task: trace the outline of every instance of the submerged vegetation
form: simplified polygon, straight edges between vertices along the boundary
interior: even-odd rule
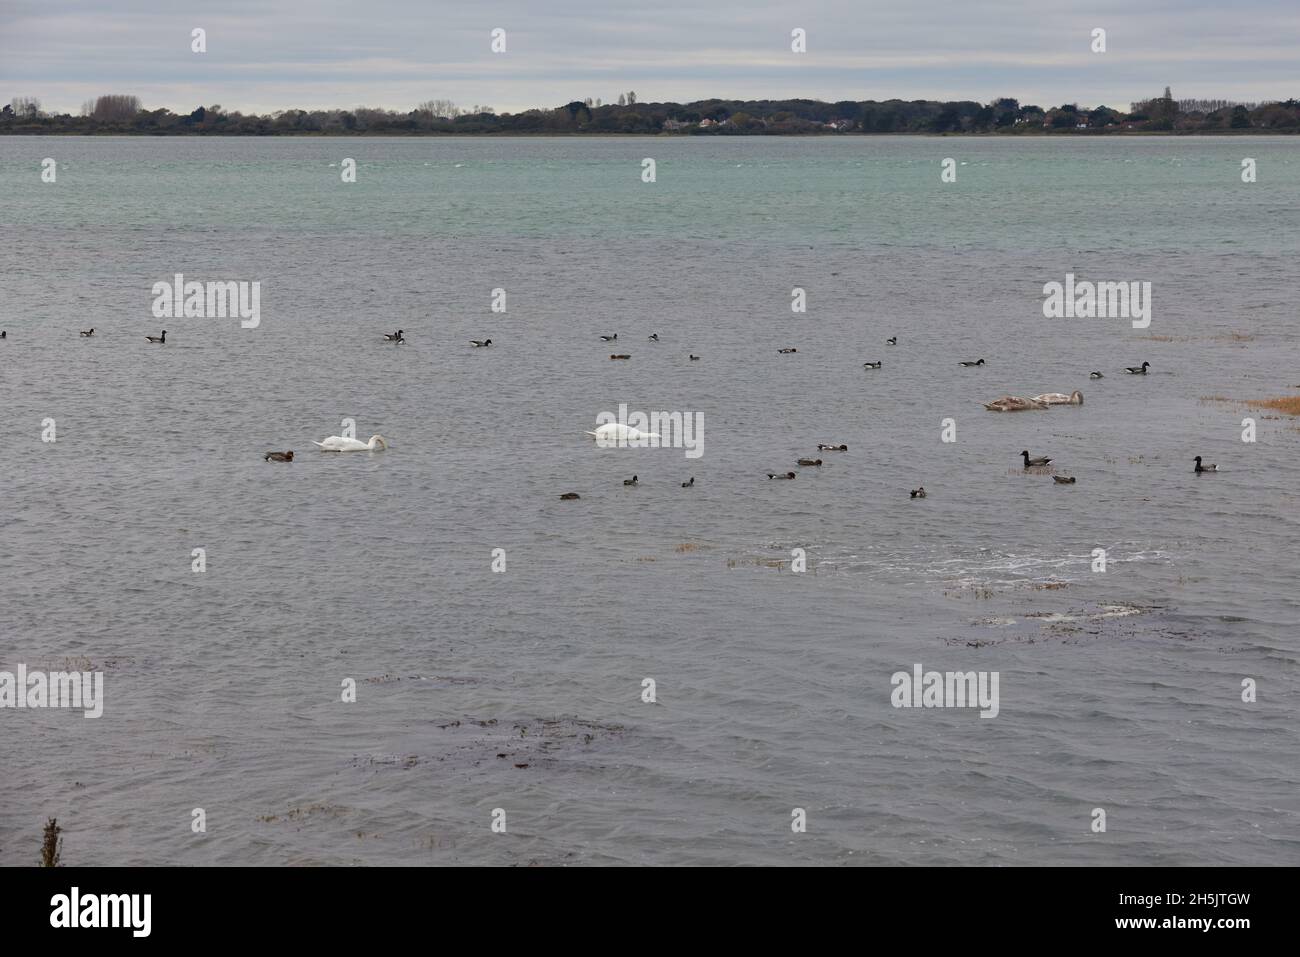
[[[486,105],[463,109],[448,100],[428,100],[408,112],[374,108],[311,110],[290,109],[259,115],[224,110],[220,105],[200,106],[188,113],[144,109],[137,96],[114,94],[86,101],[78,116],[43,112],[39,99],[19,96],[0,110],[0,134],[215,135],[428,135],[610,134],[737,135],[860,134],[988,134],[1011,135],[1132,133],[1300,133],[1300,100],[1245,104],[1226,100],[1174,100],[1168,87],[1162,96],[1130,104],[1127,112],[1104,106],[1085,108],[1072,103],[1045,108],[1002,97],[991,102],[911,100],[735,100],[709,99],[687,103],[639,102],[635,93],[620,94],[617,104],[590,98],[551,108],[499,114]]]

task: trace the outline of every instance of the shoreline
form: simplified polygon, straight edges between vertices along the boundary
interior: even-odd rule
[[[568,138],[621,139],[671,138],[676,139],[733,139],[744,138],[811,139],[908,137],[913,138],[969,138],[1011,140],[1026,138],[1163,138],[1289,136],[1300,135],[1299,128],[1291,130],[1271,129],[1201,130],[1187,131],[1085,130],[1036,131],[1023,133],[898,131],[894,132],[811,132],[789,133],[755,132],[738,133],[612,132],[518,132],[396,132],[392,131],[274,132],[257,133],[237,132],[83,131],[2,130],[0,136],[26,136],[84,138],[107,137],[258,139],[273,138],[334,139],[370,138],[375,139],[455,139]]]

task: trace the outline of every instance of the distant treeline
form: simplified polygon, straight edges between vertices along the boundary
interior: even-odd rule
[[[557,108],[498,114],[484,105],[465,110],[446,100],[430,100],[408,112],[363,107],[351,110],[286,110],[260,116],[204,105],[187,114],[144,109],[135,96],[115,94],[87,101],[78,116],[47,114],[33,98],[16,98],[0,111],[0,134],[290,135],[603,134],[734,135],[960,133],[1023,135],[1055,133],[1162,132],[1185,133],[1230,132],[1300,132],[1300,103],[1295,99],[1257,104],[1217,100],[1175,100],[1167,88],[1163,96],[1131,104],[1128,113],[1105,107],[1089,109],[1070,104],[1044,108],[1006,97],[989,102],[911,100],[821,102],[816,100],[704,100],[686,104],[637,102],[636,93],[620,94],[618,104],[603,104],[598,100],[574,101]]]

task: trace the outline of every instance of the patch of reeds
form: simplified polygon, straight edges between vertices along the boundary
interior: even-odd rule
[[[45,824],[40,867],[60,867],[60,862],[63,840],[61,836],[63,829],[59,827],[55,818],[51,817]]]

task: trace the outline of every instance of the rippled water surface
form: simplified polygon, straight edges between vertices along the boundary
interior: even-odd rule
[[[1296,559],[1298,419],[1239,403],[1300,393],[1300,140],[1250,137],[1060,139],[182,139],[0,138],[0,497],[0,666],[103,671],[105,714],[95,721],[61,710],[0,709],[0,864],[34,864],[46,816],[63,824],[68,864],[910,864],[1293,864],[1300,862]],[[151,316],[151,286],[174,275],[262,282],[262,322]],[[1153,283],[1154,321],[1043,318],[1042,285],[1066,276]],[[702,413],[705,450],[600,450],[582,433],[617,406]],[[913,668],[999,671],[1000,711],[894,709],[890,676]],[[1084,405],[997,416],[980,405],[1000,395],[1080,390]],[[387,452],[334,455],[314,451],[347,417],[391,443]],[[1050,456],[1072,487],[1021,469],[1020,450]],[[1240,182],[1242,157],[1258,160],[1259,182]],[[958,182],[940,184],[939,162],[958,160]],[[294,449],[293,464],[263,462],[267,449]],[[791,809],[807,809],[808,833],[791,833]],[[791,313],[793,287],[807,289],[808,313]],[[357,183],[340,182],[343,158],[358,160]],[[57,183],[40,182],[45,156],[58,160]],[[642,158],[657,159],[657,183],[641,182]],[[208,833],[191,834],[191,809],[202,807]],[[491,833],[492,809],[506,810],[507,833]],[[1093,808],[1107,810],[1107,832],[1090,831]],[[790,571],[794,548],[807,550],[807,573]],[[657,704],[641,702],[643,678],[656,680]],[[1258,442],[1241,441],[1244,417],[1257,420]],[[345,678],[357,681],[357,702],[339,701]],[[1194,476],[1197,453],[1222,471]]]

